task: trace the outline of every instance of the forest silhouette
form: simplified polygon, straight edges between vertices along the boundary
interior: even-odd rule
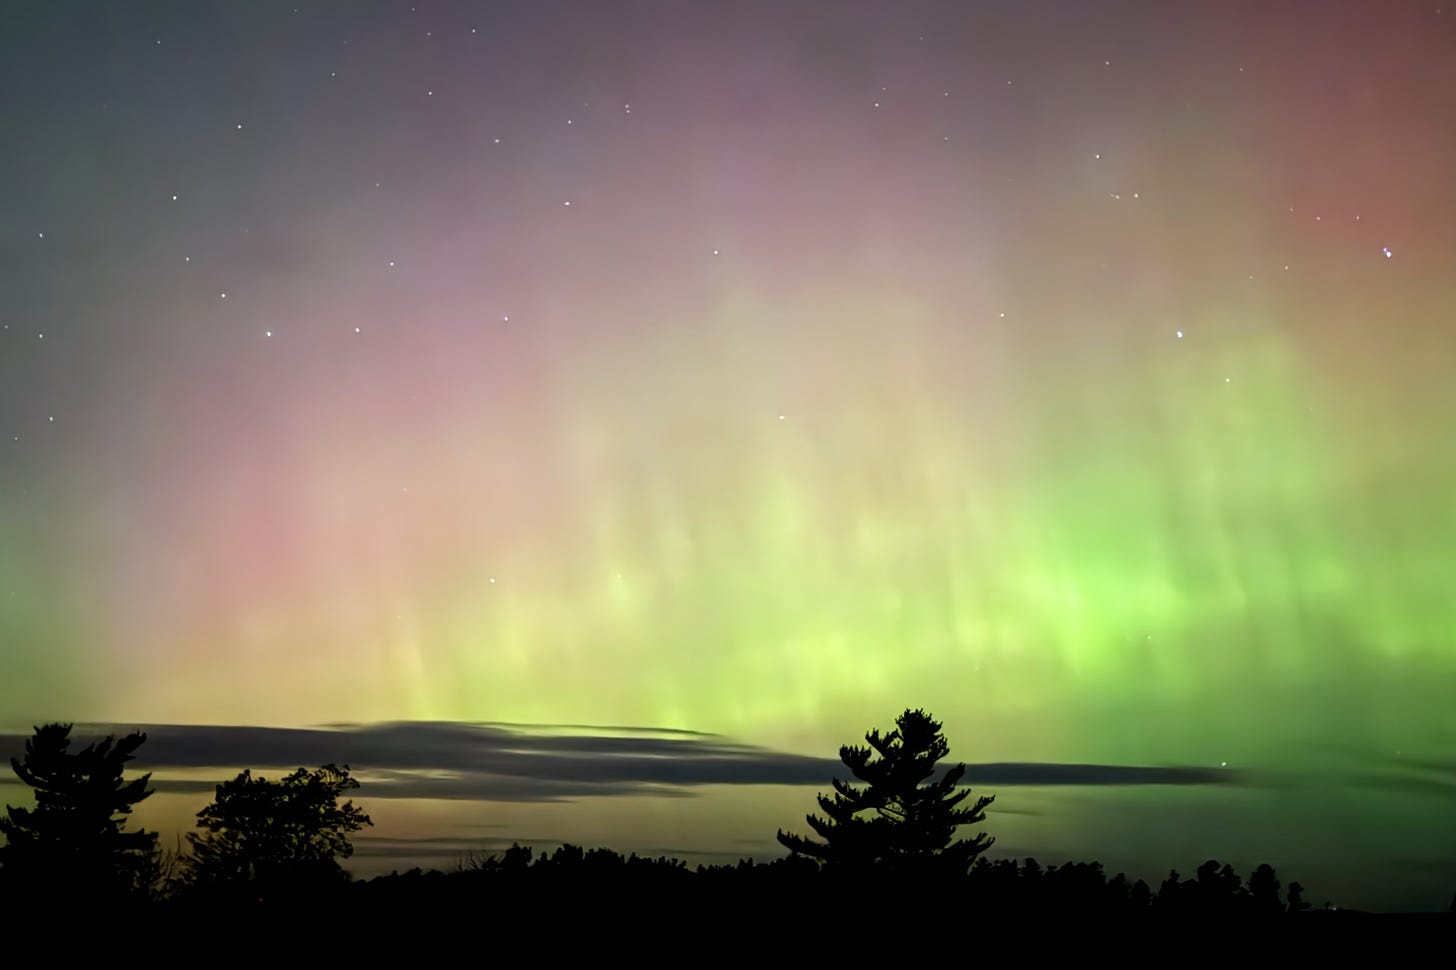
[[[8,806],[0,824],[0,902],[10,913],[53,912],[59,907],[87,906],[161,917],[209,913],[285,920],[327,912],[387,918],[479,909],[525,921],[571,913],[633,913],[685,923],[759,912],[842,919],[846,909],[872,901],[876,907],[926,920],[949,919],[969,909],[1011,917],[1034,914],[1278,920],[1336,912],[1331,904],[1313,911],[1299,882],[1284,886],[1272,866],[1262,864],[1246,877],[1210,858],[1186,878],[1174,869],[1156,888],[1088,861],[1043,866],[1034,859],[987,858],[995,839],[982,832],[959,838],[960,830],[981,825],[994,798],[960,786],[964,764],[935,775],[950,749],[940,724],[923,710],[905,710],[886,734],[868,731],[865,746],[845,745],[838,754],[854,781],[834,777],[831,793],[818,795],[819,813],[805,816],[813,836],[777,832],[789,855],[765,862],[689,866],[685,861],[565,844],[547,853],[519,844],[496,854],[467,854],[452,871],[414,870],[354,881],[340,863],[354,851],[348,837],[373,823],[347,796],[360,787],[347,765],[328,764],[271,781],[247,771],[218,786],[183,848],[164,849],[154,832],[126,830],[132,808],[152,794],[149,773],[126,779],[124,770],[147,739],[144,732],[109,738],[72,751],[71,724],[40,725],[11,766],[19,779],[35,791],[34,808]]]

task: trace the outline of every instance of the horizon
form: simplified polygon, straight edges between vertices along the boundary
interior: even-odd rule
[[[710,859],[773,852],[828,786],[838,749],[912,705],[934,712],[976,792],[998,795],[986,824],[997,855],[1100,862],[1151,881],[1211,859],[1274,866],[1320,901],[1367,909],[1445,908],[1456,883],[1456,599],[1450,592],[1456,533],[1456,137],[1456,8],[1415,0],[1276,5],[1250,0],[810,1],[728,0],[89,3],[61,1],[12,11],[0,36],[0,253],[0,725],[11,749],[37,723],[153,726],[162,790],[137,811],[169,841],[227,776],[364,757],[357,800],[376,816],[350,869],[443,857],[471,839],[678,849]],[[23,796],[0,771],[0,804]]]
[[[610,726],[398,721],[303,728],[206,725],[75,725],[73,747],[140,729],[148,735],[128,776],[150,772],[153,794],[136,809],[135,826],[160,831],[162,844],[183,846],[197,811],[212,798],[214,787],[245,768],[272,781],[297,768],[347,762],[362,785],[350,798],[376,820],[374,827],[353,837],[355,852],[343,865],[357,879],[416,868],[452,871],[471,858],[494,855],[517,843],[540,850],[573,844],[710,865],[747,859],[765,863],[786,853],[771,834],[781,827],[794,831],[832,778],[852,779],[836,755],[784,752],[695,731]],[[1093,861],[1156,887],[1171,869],[1187,875],[1210,857],[1248,872],[1264,862],[1337,908],[1395,912],[1441,910],[1449,883],[1440,867],[1392,867],[1382,857],[1347,847],[1337,860],[1307,846],[1280,846],[1271,857],[1258,841],[1238,834],[1274,807],[1312,806],[1350,788],[1440,787],[1440,774],[1332,777],[1327,773],[1281,774],[1219,766],[978,763],[960,760],[952,750],[934,777],[960,762],[968,768],[961,785],[997,798],[979,829],[997,838],[986,859],[1036,859],[1043,865]],[[1166,791],[1181,791],[1185,811],[1206,812],[1214,830],[1193,847],[1176,825],[1156,822],[1168,812]],[[1064,812],[1085,821],[1097,810],[1137,813],[1137,826],[1093,816],[1080,847],[1060,846],[1046,838]],[[21,755],[30,732],[0,730],[0,759]],[[0,779],[0,805],[23,788],[10,777]],[[1142,846],[1122,841],[1129,826],[1137,829]],[[651,835],[642,832],[641,815],[652,818]],[[1199,853],[1197,845],[1222,850]]]

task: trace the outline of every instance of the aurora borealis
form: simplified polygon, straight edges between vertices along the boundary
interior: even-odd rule
[[[957,760],[1228,767],[1230,786],[1001,790],[989,825],[1008,849],[1188,870],[1210,855],[1287,863],[1308,886],[1367,905],[1445,904],[1456,875],[1456,6],[1425,2],[745,2],[41,3],[6,11],[0,37],[0,315],[0,722],[293,726],[413,720],[608,725],[707,732],[820,757],[911,705],[942,718]],[[672,799],[635,796],[475,813],[572,839],[626,844],[648,824],[701,852],[763,847],[811,806],[812,790],[763,786]],[[444,807],[419,804],[402,832],[439,835]]]

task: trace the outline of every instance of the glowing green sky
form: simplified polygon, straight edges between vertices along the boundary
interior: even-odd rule
[[[711,731],[784,750],[825,754],[908,705],[932,708],[966,760],[1229,765],[1317,788],[1352,814],[1302,835],[1292,796],[1218,814],[1247,793],[1090,793],[1023,841],[1113,853],[1175,801],[1199,798],[1210,819],[1291,811],[1287,828],[1228,824],[1232,850],[1325,859],[1352,826],[1387,825],[1408,841],[1372,852],[1368,866],[1456,865],[1448,819],[1456,776],[1456,272],[1454,15],[1420,3],[1325,4],[1318,15],[1253,3],[680,4],[336,5],[295,2],[85,15],[62,4],[27,12],[0,40],[0,111],[15,147],[0,164],[0,241],[6,257],[0,387],[0,720],[282,725],[409,719],[615,724]],[[1356,784],[1371,772],[1425,772],[1426,795]],[[780,819],[781,791],[726,817]],[[699,848],[737,829],[683,825]]]

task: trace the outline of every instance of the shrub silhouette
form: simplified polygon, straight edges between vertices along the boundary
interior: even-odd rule
[[[295,895],[349,879],[337,860],[353,854],[348,835],[373,822],[351,802],[338,803],[341,795],[359,787],[346,766],[330,764],[315,770],[301,768],[276,783],[245,770],[231,781],[216,786],[216,800],[197,814],[198,827],[207,831],[187,835],[193,852],[184,859],[184,881],[194,894],[243,889],[260,899]]]
[[[7,817],[0,820],[0,833],[7,839],[0,852],[4,882],[13,891],[25,891],[35,898],[58,890],[93,898],[117,897],[150,888],[157,835],[153,832],[123,830],[135,804],[149,797],[150,773],[130,780],[123,779],[124,767],[147,736],[136,732],[118,740],[112,735],[77,752],[69,751],[72,725],[55,723],[37,727],[26,745],[23,759],[11,759],[11,767],[22,782],[35,790],[35,809],[7,806]]]
[[[975,859],[995,841],[983,833],[953,842],[958,826],[982,822],[994,796],[981,796],[970,809],[959,806],[972,792],[955,787],[966,770],[963,764],[951,768],[939,780],[923,784],[935,773],[937,762],[949,754],[948,743],[941,733],[941,725],[923,710],[907,710],[896,719],[896,729],[882,737],[876,728],[865,735],[869,747],[841,746],[840,758],[864,787],[833,778],[834,795],[818,795],[818,802],[826,817],[808,814],[807,823],[824,841],[779,831],[776,839],[792,852],[816,858],[832,870],[861,872],[873,867],[908,868],[944,875],[964,875]]]
[[[1279,896],[1280,883],[1274,868],[1266,864],[1259,865],[1244,884],[1231,866],[1209,859],[1198,868],[1196,878],[1180,881],[1177,871],[1172,871],[1162,885],[1153,904],[1154,911],[1165,915],[1194,914],[1262,917],[1284,913],[1297,913],[1310,908],[1303,900],[1303,887],[1296,881],[1288,886],[1288,905]]]
[[[1273,868],[1266,863],[1258,866],[1248,880],[1248,894],[1257,913],[1264,914],[1284,912],[1284,905],[1279,897],[1280,883]]]

